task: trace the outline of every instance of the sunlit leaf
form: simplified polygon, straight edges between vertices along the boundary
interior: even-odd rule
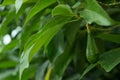
[[[84,7],[85,5],[85,9],[84,10],[80,12],[80,16],[82,17],[90,24],[94,22],[97,24],[107,26],[115,24],[115,21],[110,18],[109,16],[97,2],[96,0],[85,0]]]
[[[52,14],[54,16],[60,15],[67,16],[74,16],[74,15],[71,9],[70,10],[70,6],[61,4],[57,6],[53,9]]]
[[[23,1],[24,0],[16,0],[15,2],[16,14],[18,12],[22,5]]]
[[[64,25],[65,24],[68,22],[69,22],[70,18],[68,17],[57,17],[55,18],[54,18],[48,23],[44,26],[44,28],[37,33],[32,37],[29,39],[24,48],[24,50],[21,56],[20,61],[20,78],[22,74],[22,73],[24,69],[29,67],[29,62],[32,58],[39,50],[43,45],[47,45],[55,35]]]
[[[118,80],[120,76],[116,76],[119,74],[120,52],[120,32],[119,28],[120,20],[119,0],[0,0],[0,80],[81,80],[79,79],[88,80],[86,79],[95,80],[100,80],[105,79]],[[86,23],[90,25],[88,29],[84,28]],[[110,71],[112,73],[105,73]],[[100,26],[102,28],[96,28]],[[87,53],[87,58],[85,57]],[[99,56],[97,53],[100,53]],[[102,70],[105,69],[105,71]],[[99,52],[98,51],[99,48]]]
[[[11,5],[9,4],[14,4],[15,0],[3,0],[2,4],[0,6]]]
[[[38,0],[34,7],[31,9],[25,21],[24,25],[26,25],[27,22],[35,15],[39,12],[41,11],[52,4],[56,2],[56,0],[48,0],[50,1],[46,0]]]

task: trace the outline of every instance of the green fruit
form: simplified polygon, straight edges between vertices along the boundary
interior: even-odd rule
[[[98,57],[98,50],[94,39],[93,36],[92,36],[88,26],[87,27],[88,34],[87,39],[87,43],[86,54],[87,60],[91,63],[95,63],[97,61]]]

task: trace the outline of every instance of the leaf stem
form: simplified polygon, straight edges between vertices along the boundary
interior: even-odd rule
[[[90,29],[88,24],[86,24],[87,32],[90,33]]]

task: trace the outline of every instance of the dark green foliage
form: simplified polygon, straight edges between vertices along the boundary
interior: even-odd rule
[[[120,74],[119,70],[120,64],[119,66],[120,60],[120,4],[119,0],[0,0],[0,80],[81,80],[79,79],[88,80],[120,80],[119,74]]]

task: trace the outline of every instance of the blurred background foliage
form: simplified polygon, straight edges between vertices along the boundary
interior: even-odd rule
[[[119,66],[120,60],[120,0],[0,0],[0,80],[81,80],[79,79],[86,80],[120,80],[120,64]]]

